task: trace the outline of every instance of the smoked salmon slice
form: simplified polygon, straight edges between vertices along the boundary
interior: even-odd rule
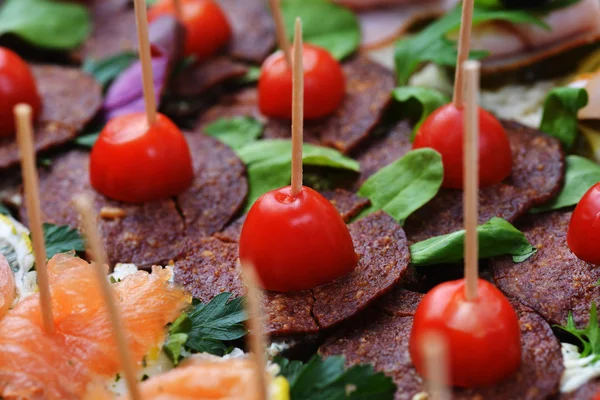
[[[0,252],[0,319],[4,316],[10,307],[16,294],[16,287],[13,273],[7,260]]]
[[[91,265],[81,259],[69,254],[60,254],[49,260],[48,269],[55,331],[49,335],[44,331],[40,311],[38,294],[29,296],[10,310],[0,322],[0,396],[4,399],[82,399],[89,383],[104,378],[112,378],[121,370],[111,324]],[[192,296],[168,282],[171,272],[156,266],[150,274],[141,270],[113,285],[116,300],[121,309],[124,325],[134,360],[140,364],[147,353],[163,343],[167,324],[175,320],[190,303]]]

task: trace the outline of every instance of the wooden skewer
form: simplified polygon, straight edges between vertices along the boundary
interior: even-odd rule
[[[182,5],[181,0],[173,0],[174,4],[173,2],[175,13],[175,15],[178,21],[182,22],[183,20],[183,9]]]
[[[243,272],[243,276],[247,290],[247,308],[248,312],[249,346],[250,350],[253,354],[256,366],[257,377],[259,381],[260,399],[266,400],[268,397],[268,381],[265,369],[266,367],[266,361],[265,357],[266,349],[264,333],[262,321],[263,321],[263,315],[261,305],[262,292],[257,283],[256,273],[252,265],[244,265]]]
[[[151,59],[151,49],[149,40],[147,16],[147,12],[145,0],[134,0],[140,59],[142,70],[143,90],[146,112],[149,126],[152,126],[156,120],[156,102]]]
[[[476,61],[466,61],[462,66],[466,81],[466,104],[464,126],[464,159],[463,163],[464,183],[464,216],[466,233],[465,248],[465,264],[466,300],[474,300],[477,296],[478,272],[478,237],[477,233],[478,215],[479,137],[479,115],[478,110],[479,76],[480,63]]]
[[[14,112],[17,130],[17,141],[20,149],[21,157],[22,177],[24,185],[25,197],[28,218],[35,258],[35,265],[40,296],[40,304],[45,331],[49,334],[53,332],[54,326],[51,296],[47,272],[47,256],[41,218],[38,176],[36,168],[36,160],[33,142],[32,109],[28,104],[17,104],[14,108]]]
[[[293,49],[294,53],[293,68],[293,82],[292,105],[292,165],[291,188],[291,195],[295,197],[302,191],[303,172],[302,167],[303,125],[303,106],[304,84],[303,55],[302,24],[300,18],[297,18],[295,22],[295,33]]]
[[[121,363],[128,388],[130,398],[133,400],[141,400],[141,397],[136,376],[136,370],[127,341],[119,309],[115,301],[114,293],[110,284],[107,278],[106,272],[103,266],[107,264],[107,259],[99,236],[92,206],[92,202],[90,198],[86,196],[79,196],[74,199],[75,205],[82,218],[83,229],[86,234],[88,248],[94,261],[94,268],[101,291],[105,301],[112,325],[114,337],[116,341]]]
[[[453,97],[453,103],[456,108],[462,108],[464,105],[464,92],[465,90],[464,75],[462,67],[464,62],[468,59],[470,48],[470,40],[472,28],[472,20],[473,16],[474,0],[463,0],[462,5],[462,13],[458,49],[455,77],[455,83]]]
[[[448,353],[447,344],[443,336],[435,332],[428,332],[421,340],[423,353],[425,358],[425,364],[427,380],[427,392],[430,400],[450,400],[450,391],[448,387],[449,376],[448,369]]]
[[[292,68],[291,46],[286,33],[286,30],[282,12],[280,0],[270,0],[270,6],[272,14],[274,19],[276,31],[276,37],[278,45],[283,52],[285,59],[287,63],[288,67]]]

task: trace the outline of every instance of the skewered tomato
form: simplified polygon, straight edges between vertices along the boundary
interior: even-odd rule
[[[352,271],[356,264],[357,258],[348,229],[335,207],[319,193],[307,187],[303,187],[301,192],[295,197],[291,195],[291,186],[267,192],[255,202],[247,216],[241,233],[239,250],[241,263],[252,264],[256,270],[261,286],[266,289],[283,292],[304,290],[328,283]]]
[[[231,27],[223,11],[218,4],[211,0],[181,0],[182,22],[185,26],[186,30],[185,55],[188,56],[194,55],[199,62],[213,55],[230,41],[232,34]],[[152,21],[162,15],[168,14],[175,15],[175,5],[173,0],[161,0],[148,11],[149,20]]]
[[[304,44],[303,49],[304,84],[304,118],[313,119],[323,117],[332,113],[339,107],[345,95],[345,78],[340,64],[325,49],[309,44]],[[292,70],[288,65],[281,50],[268,57],[262,66],[258,85],[259,93],[259,106],[261,113],[269,117],[290,119],[292,114]]]
[[[572,252],[579,258],[587,262],[594,264],[600,264],[600,248],[597,243],[600,243],[600,183],[597,183],[588,190],[580,200],[573,213],[568,227],[567,240],[568,245]]]
[[[24,103],[29,104],[32,108],[34,121],[39,116],[42,106],[41,99],[38,93],[35,79],[27,63],[16,54],[8,49],[0,47],[0,137],[5,137],[14,136],[16,128],[13,113],[14,106],[20,103]]]
[[[424,122],[417,133],[413,145],[413,149],[428,147],[432,148],[441,154],[444,168],[444,176],[443,187],[463,189],[463,126],[464,122],[463,109],[457,109],[452,103],[435,110]],[[499,183],[510,175],[512,166],[512,155],[510,145],[504,129],[498,120],[491,113],[479,108],[479,183],[481,187],[489,186]]]
[[[469,302],[465,297],[465,279],[442,283],[434,288],[423,298],[416,311],[409,344],[411,358],[417,370],[421,375],[425,374],[425,361],[420,340],[427,332],[437,332],[447,340],[451,384],[460,387],[474,387],[496,383],[517,370],[520,364],[521,358],[520,327],[515,311],[502,293],[490,283],[482,279],[478,279],[478,298]]]
[[[136,203],[171,197],[181,192],[191,184],[193,177],[193,170],[189,147],[184,137],[175,124],[162,114],[158,114],[154,126],[148,127],[146,113],[135,113],[117,117],[109,121],[100,134],[91,152],[90,159],[90,177],[92,186],[105,196],[116,200]]]

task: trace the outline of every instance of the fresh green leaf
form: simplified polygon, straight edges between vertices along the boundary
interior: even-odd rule
[[[479,242],[479,259],[508,254],[513,256],[513,262],[523,262],[537,251],[529,242],[522,232],[505,220],[501,218],[494,217],[484,224],[477,227]],[[410,246],[411,256],[413,265],[418,266],[458,262],[464,258],[464,248],[465,230],[460,230],[448,234],[431,238],[414,244]]]
[[[393,90],[392,95],[395,100],[401,104],[400,113],[397,117],[399,120],[408,118],[414,121],[417,121],[413,130],[413,134],[412,139],[425,119],[434,111],[438,108],[450,102],[449,98],[437,90],[422,87],[402,86]]]
[[[166,354],[176,367],[180,360],[182,351],[184,347],[184,345],[188,339],[188,335],[184,333],[175,333],[169,335],[163,347]]]
[[[575,324],[572,314],[570,312],[569,314],[566,326],[555,325],[555,327],[571,334],[578,340],[583,350],[580,354],[581,358],[591,355],[595,355],[593,362],[600,360],[600,327],[598,324],[598,320],[596,303],[592,300],[590,311],[590,316],[588,324],[584,329],[578,329]]]
[[[343,59],[356,51],[360,44],[361,36],[358,20],[355,14],[343,7],[326,0],[283,0],[281,6],[288,36],[293,40],[294,24],[297,17],[302,18],[303,30],[303,37],[305,41],[327,49],[336,59]]]
[[[290,383],[291,400],[333,400],[352,399],[359,400],[376,399],[380,400],[393,399],[396,391],[396,387],[391,378],[380,372],[374,372],[372,365],[355,365],[345,370],[343,356],[334,356],[323,358],[317,353],[305,365],[299,361],[289,361],[281,357],[275,360],[281,366],[281,373]]]
[[[125,52],[105,58],[101,60],[87,59],[82,66],[83,71],[93,76],[98,83],[106,90],[111,83],[124,71],[131,66],[134,62],[138,60],[138,56],[133,52]]]
[[[82,44],[87,37],[91,30],[91,23],[88,9],[84,6],[68,2],[45,0],[6,0],[0,9],[0,35],[10,33],[19,37],[37,47],[59,50],[70,50]]]
[[[41,167],[50,167],[52,164],[52,159],[48,157],[39,157],[37,160],[37,165]]]
[[[412,151],[391,164],[383,168],[367,179],[358,192],[358,196],[370,198],[371,206],[359,215],[363,216],[382,209],[401,225],[407,217],[425,204],[437,194],[443,180],[444,171],[440,154],[434,150],[427,148]]]
[[[44,236],[46,247],[46,251],[48,259],[52,258],[56,254],[72,251],[79,252],[85,251],[85,244],[83,239],[79,232],[75,229],[73,229],[68,226],[59,226],[48,223],[44,223],[43,226]]]
[[[289,184],[291,177],[291,140],[260,140],[243,147],[236,152],[246,165],[249,184],[249,191],[246,212],[262,194]],[[357,172],[361,169],[358,162],[350,158],[344,156],[339,152],[333,149],[304,143],[303,150],[303,164],[307,165],[327,167],[348,170]]]
[[[247,74],[242,77],[236,80],[237,83],[242,84],[248,84],[258,82],[260,75],[260,71],[261,71],[260,67],[254,66],[250,66],[248,69]]]
[[[582,0],[555,0],[532,2],[523,3],[516,6],[514,0],[509,1],[503,0],[475,0],[475,4],[487,8],[494,8],[496,9],[505,7],[510,8],[526,9],[540,13],[546,13],[571,6]]]
[[[2,204],[0,202],[0,214],[2,215],[11,216],[11,213],[9,209]]]
[[[427,61],[431,61],[448,66],[454,66],[456,59],[456,45],[446,37],[450,32],[454,31],[460,26],[461,16],[461,5],[458,6],[417,34],[411,37],[404,37],[396,42],[395,53],[395,62],[397,79],[399,84],[406,85],[410,77],[420,64]],[[521,10],[513,10],[491,9],[475,5],[473,15],[473,25],[494,20],[526,24],[534,24],[545,28],[549,28],[542,20],[529,12]],[[481,52],[473,52],[470,57],[479,58],[485,55]]]
[[[89,148],[91,149],[94,145],[97,140],[99,135],[100,135],[100,132],[94,132],[96,133],[92,133],[76,137],[74,140],[74,143],[82,147]]]
[[[574,155],[566,156],[566,166],[565,183],[560,193],[551,201],[541,206],[531,210],[532,214],[546,211],[559,209],[576,205],[583,196],[592,186],[600,181],[600,165],[592,161],[582,157]]]
[[[559,87],[551,90],[548,94],[544,103],[542,120],[540,126],[540,130],[559,139],[565,148],[569,151],[573,146],[578,135],[577,116],[579,110],[587,105],[588,101],[588,95],[586,90],[582,88]]]
[[[262,134],[264,128],[263,124],[251,117],[243,116],[241,117],[221,118],[205,127],[204,132],[207,134],[216,138],[230,147],[235,150],[239,149],[257,140]]]

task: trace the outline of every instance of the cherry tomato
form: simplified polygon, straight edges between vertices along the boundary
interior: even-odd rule
[[[594,264],[600,264],[600,181],[589,189],[580,200],[572,214],[568,229],[567,238],[567,242],[570,249],[576,256],[584,261]]]
[[[464,120],[463,109],[457,109],[452,103],[435,110],[424,122],[418,131],[413,144],[413,149],[428,147],[432,148],[441,154],[444,168],[444,174],[443,187],[461,189],[463,188],[463,128]],[[510,145],[504,129],[498,120],[491,113],[479,108],[479,183],[481,187],[489,186],[499,183],[510,175],[512,166],[512,155]]]
[[[517,370],[521,361],[520,327],[516,313],[504,295],[490,283],[480,279],[478,283],[478,297],[473,301],[467,301],[465,297],[465,279],[442,283],[435,287],[423,298],[416,311],[409,343],[410,356],[417,370],[423,376],[425,372],[424,358],[420,339],[428,332],[435,332],[443,336],[447,341],[451,383],[455,386],[464,387],[474,387],[497,383]]]
[[[295,198],[291,194],[290,186],[267,192],[257,200],[248,213],[241,233],[239,251],[241,261],[252,265],[256,270],[261,286],[268,290],[283,292],[296,291],[313,288],[332,281],[352,271],[356,265],[357,258],[348,229],[335,207],[318,192],[305,186]]]
[[[37,88],[35,79],[27,63],[16,54],[8,49],[0,47],[0,138],[14,136],[16,127],[15,126],[13,111],[14,106],[20,103],[25,103],[31,105],[33,112],[33,118],[35,119],[40,115],[42,104]]]
[[[339,63],[326,50],[310,44],[304,44],[303,49],[304,83],[304,118],[313,119],[323,117],[332,113],[339,107],[345,95],[345,79],[343,71]],[[262,66],[258,85],[259,97],[259,107],[262,114],[269,117],[291,119],[292,109],[292,71],[286,62],[283,52],[278,51],[265,60]]]
[[[197,61],[201,61],[206,59],[213,55],[230,41],[232,34],[232,29],[223,11],[215,1],[211,0],[181,0],[183,23],[186,29],[185,56],[195,56]],[[161,0],[148,11],[149,20],[152,21],[162,15],[168,14],[175,15],[174,0]]]
[[[108,197],[120,201],[138,203],[174,196],[188,187],[194,178],[190,151],[186,140],[175,124],[162,114],[158,114],[155,124],[148,129],[146,113],[134,113],[116,117],[109,121],[100,134],[91,152],[90,159],[90,178],[92,186],[99,192]]]

